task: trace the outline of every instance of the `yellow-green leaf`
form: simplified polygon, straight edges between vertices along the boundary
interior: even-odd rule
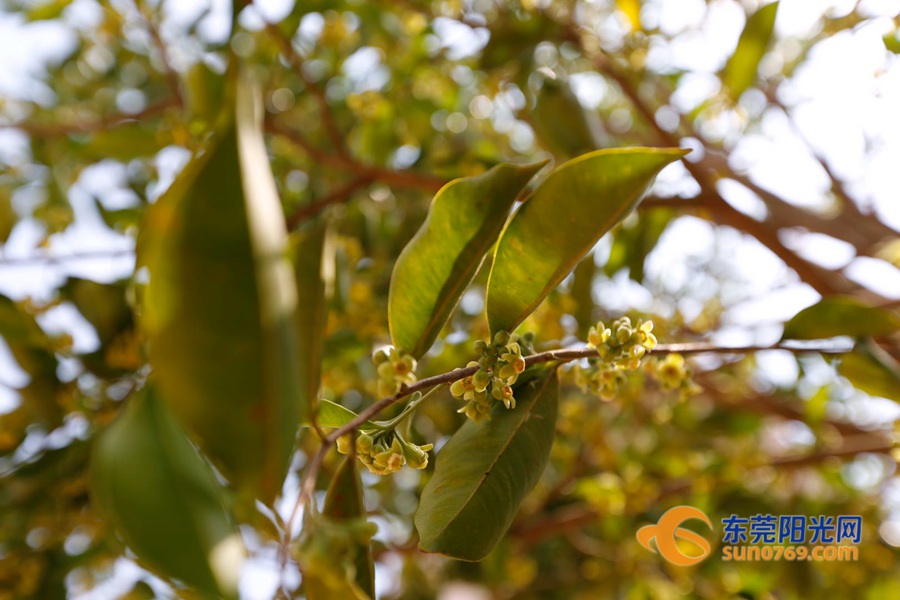
[[[686,154],[686,149],[620,148],[595,151],[566,162],[552,172],[531,194],[513,216],[502,233],[496,248],[487,291],[487,315],[492,332],[515,329],[574,268],[604,234],[633,210],[655,177],[662,168]]]
[[[587,112],[572,91],[569,82],[553,77],[543,77],[543,83],[537,94],[532,115],[533,124],[538,137],[549,150],[556,155],[567,158],[595,150],[604,145],[601,141],[602,126],[597,115]]]
[[[845,335],[854,337],[890,335],[900,329],[900,316],[888,310],[870,306],[853,297],[838,296],[825,298],[819,302],[800,311],[786,323],[782,339],[819,339]]]
[[[525,372],[514,388],[516,407],[510,411],[497,402],[489,420],[479,424],[469,420],[456,432],[438,454],[434,473],[423,491],[415,521],[422,551],[440,553],[457,559],[475,561],[483,559],[507,531],[523,499],[537,482],[545,467],[553,440],[557,410],[558,381],[554,367]]]
[[[749,17],[740,37],[734,52],[727,62],[722,75],[722,81],[731,98],[737,100],[743,92],[753,84],[756,79],[759,64],[768,49],[772,35],[778,7],[778,2],[773,2],[760,8]]]
[[[436,338],[462,293],[472,280],[488,251],[496,240],[507,218],[510,208],[525,185],[547,162],[526,165],[501,164],[478,176],[455,180],[442,188],[434,198],[425,222],[399,256],[393,270],[389,294],[389,323],[393,344],[418,358],[427,351]]]
[[[900,364],[878,347],[864,345],[856,351],[843,356],[839,368],[839,373],[850,381],[854,386],[868,394],[886,398],[900,402]]]
[[[141,316],[149,344],[149,356],[163,398],[222,472],[247,498],[256,497],[270,502],[280,489],[295,443],[301,412],[295,315],[297,292],[288,253],[286,225],[263,143],[261,127],[261,101],[254,87],[242,83],[239,87],[235,125],[221,132],[162,198],[147,211],[138,246],[140,263],[149,267],[150,279]]]
[[[179,580],[203,592],[218,596],[237,597],[237,577],[245,555],[244,546],[236,526],[228,515],[221,497],[222,491],[211,468],[188,440],[185,433],[149,383],[143,390],[129,400],[121,415],[97,437],[93,447],[90,472],[92,498],[102,517],[112,525],[129,548],[150,568],[165,576]]]
[[[326,428],[339,428],[348,423],[358,416],[356,413],[338,404],[326,399],[319,399],[317,404],[316,419],[316,423],[319,427]],[[362,427],[375,427],[370,421],[366,421]]]
[[[325,283],[322,276],[323,252],[327,229],[327,220],[318,219],[306,228],[292,235],[292,254],[295,278],[298,292],[297,313],[296,321],[299,345],[299,375],[302,395],[300,399],[301,411],[300,422],[308,425],[310,416],[315,409],[320,377],[325,323],[327,314],[325,291]]]

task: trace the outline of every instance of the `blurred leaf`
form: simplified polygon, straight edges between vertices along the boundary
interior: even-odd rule
[[[19,305],[8,297],[0,295],[0,335],[6,343],[14,359],[32,380],[18,391],[22,396],[29,415],[36,420],[52,426],[58,423],[62,417],[63,413],[57,397],[62,385],[57,376],[58,361],[53,350],[53,342],[38,324],[33,315],[29,314]]]
[[[629,276],[632,280],[642,283],[644,279],[644,267],[646,259],[671,221],[675,216],[675,212],[667,209],[654,209],[637,214],[634,222],[630,224],[624,223],[614,231],[610,254],[604,269],[607,276],[611,277],[623,267],[627,267],[629,271]]]
[[[597,116],[586,111],[573,92],[569,83],[554,76],[545,76],[541,87],[537,95],[532,113],[532,120],[537,134],[547,148],[555,155],[568,158],[595,150],[606,145],[600,135],[601,125]]]
[[[367,517],[364,502],[364,489],[358,469],[358,462],[354,456],[347,456],[340,464],[329,486],[322,511],[324,515],[337,522],[358,520]],[[355,582],[360,589],[371,598],[375,598],[374,583],[374,561],[370,543],[355,549],[354,569],[356,573]]]
[[[319,386],[327,308],[323,275],[323,253],[327,229],[327,221],[322,218],[316,220],[307,228],[294,234],[291,241],[294,271],[298,292],[297,315],[297,327],[299,346],[299,366],[298,370],[301,388],[301,423],[307,424],[315,407]]]
[[[633,210],[660,170],[688,152],[680,149],[622,148],[595,151],[567,162],[556,169],[531,193],[504,229],[497,244],[487,290],[487,315],[492,332],[515,329],[572,270],[587,254],[604,234]]]
[[[850,381],[854,386],[868,394],[887,398],[900,403],[900,365],[880,348],[864,345],[856,351],[843,356],[839,368],[839,373]]]
[[[139,263],[149,266],[150,278],[142,311],[151,360],[162,396],[219,468],[240,490],[268,502],[279,492],[295,442],[301,413],[295,316],[297,292],[287,253],[287,237],[281,206],[269,166],[258,118],[259,100],[254,87],[243,83],[239,87],[236,126],[220,133],[212,144],[189,165],[167,193],[148,210],[138,243]]]
[[[12,206],[11,191],[5,187],[0,187],[0,244],[5,244],[18,220],[18,218]]]
[[[237,576],[245,552],[236,524],[231,522],[222,502],[222,491],[212,470],[197,451],[156,393],[151,383],[141,391],[130,399],[118,419],[99,435],[94,444],[90,470],[92,497],[102,516],[116,529],[130,549],[149,566],[163,575],[177,579],[208,593],[237,598]]]
[[[316,422],[319,427],[326,428],[338,428],[352,421],[358,414],[338,404],[326,399],[319,399],[317,405]],[[363,427],[375,427],[370,421],[366,421]]]
[[[750,87],[756,80],[759,63],[768,49],[772,35],[779,2],[775,1],[760,8],[748,18],[734,52],[727,62],[722,74],[722,81],[731,98],[736,101],[746,89]]]
[[[57,19],[61,17],[64,10],[71,4],[71,0],[52,0],[45,2],[40,2],[28,9],[25,14],[28,21],[33,22],[37,21]]]
[[[896,29],[894,32],[884,35],[882,39],[887,50],[894,54],[900,54],[900,34]]]
[[[75,142],[79,152],[85,159],[113,159],[123,162],[127,162],[137,158],[153,156],[161,149],[173,142],[172,132],[170,128],[147,124],[140,122],[130,122],[96,132],[88,137],[83,141]]]
[[[185,77],[185,89],[188,106],[194,119],[199,119],[206,126],[215,125],[222,110],[224,94],[224,84],[226,78],[212,70],[204,61],[198,61],[188,71]]]
[[[425,222],[397,259],[392,275],[389,297],[389,318],[392,341],[396,347],[404,349],[417,358],[421,357],[432,345],[460,297],[475,275],[487,252],[495,242],[507,218],[510,208],[525,185],[547,162],[526,165],[500,164],[480,176],[455,180],[442,188],[434,198]]]
[[[145,206],[112,210],[107,209],[98,199],[94,198],[94,203],[104,222],[108,227],[116,231],[125,232],[130,228],[138,226],[141,219],[145,211]]]
[[[438,453],[434,474],[423,490],[415,521],[420,538],[419,546],[423,551],[439,553],[462,560],[477,561],[483,559],[504,535],[518,510],[520,503],[537,482],[547,462],[554,436],[558,396],[558,381],[554,367],[526,372],[515,386],[516,407],[510,411],[500,403],[495,403],[490,420],[480,424],[469,420],[458,430]]]
[[[94,327],[102,345],[106,345],[118,334],[124,330],[131,328],[133,322],[131,309],[126,299],[127,281],[122,281],[109,284],[105,284],[70,276],[60,290],[61,295],[66,299],[72,302],[85,319]]]
[[[800,311],[786,323],[782,339],[801,339],[805,340],[827,338],[844,335],[853,337],[890,335],[900,329],[900,317],[888,310],[869,306],[856,298],[836,296],[823,299],[817,303]]]

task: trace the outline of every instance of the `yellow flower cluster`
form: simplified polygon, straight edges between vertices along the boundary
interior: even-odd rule
[[[373,474],[384,475],[399,471],[404,465],[416,469],[424,469],[428,463],[428,451],[433,448],[433,444],[418,445],[407,442],[394,430],[386,431],[361,431],[356,438],[355,443],[356,456]],[[351,453],[353,441],[352,435],[348,434],[337,439],[337,448],[339,452],[346,455]]]
[[[615,320],[608,328],[601,322],[590,328],[588,335],[588,347],[596,349],[599,357],[588,359],[588,367],[575,366],[576,381],[583,389],[587,389],[606,400],[614,398],[625,378],[624,372],[638,369],[641,364],[641,359],[657,345],[657,340],[652,332],[654,322],[639,320],[634,326],[628,316]]]
[[[378,350],[373,356],[378,376],[377,391],[379,397],[388,397],[397,394],[401,389],[402,385],[410,385],[416,381],[415,371],[417,364],[415,359],[411,355],[399,353],[397,349],[391,348]]]
[[[508,410],[516,407],[512,386],[526,367],[518,336],[502,331],[496,334],[492,344],[480,340],[475,343],[475,350],[481,355],[479,360],[468,363],[467,367],[480,367],[473,375],[456,381],[451,385],[450,390],[452,395],[465,401],[466,405],[457,412],[465,414],[469,419],[478,422],[488,417],[494,401],[501,401]]]
[[[671,353],[661,360],[654,360],[648,364],[648,370],[658,381],[662,389],[666,391],[679,391],[683,398],[700,392],[700,387],[691,379],[691,371],[686,365],[684,357],[677,353]]]

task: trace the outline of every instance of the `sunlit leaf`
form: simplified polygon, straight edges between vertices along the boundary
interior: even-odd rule
[[[295,316],[297,293],[287,251],[287,236],[283,215],[265,150],[258,118],[259,98],[245,82],[239,88],[236,125],[220,133],[210,146],[189,165],[170,190],[148,210],[138,245],[140,262],[149,268],[150,279],[141,316],[149,344],[149,352],[161,395],[226,477],[249,496],[271,500],[280,489],[299,426],[301,411]]]
[[[326,428],[338,428],[350,422],[357,417],[356,413],[338,404],[326,399],[319,399],[317,405],[316,422],[319,427]],[[366,421],[363,426],[374,427],[371,421]]]
[[[504,229],[497,244],[487,290],[487,315],[492,332],[515,329],[574,268],[604,234],[633,210],[660,170],[688,152],[680,149],[622,148],[595,151],[567,162],[556,169],[532,192]]]
[[[735,51],[726,63],[722,76],[723,83],[732,99],[737,100],[743,92],[753,84],[756,79],[759,64],[768,49],[772,35],[779,2],[776,1],[762,7],[750,16],[741,34]]]
[[[187,438],[185,433],[150,384],[129,400],[121,415],[98,436],[93,447],[90,472],[92,497],[100,512],[142,562],[162,575],[176,579],[200,590],[219,596],[237,597],[237,578],[244,555],[244,547],[236,526],[228,516],[221,497],[222,491],[211,469]]]
[[[825,298],[817,303],[800,311],[785,324],[783,339],[819,339],[845,335],[854,337],[890,335],[900,329],[900,316],[888,310],[870,306],[855,298],[838,296]]]
[[[526,372],[515,386],[516,407],[510,411],[497,402],[489,420],[480,424],[469,420],[456,432],[438,454],[434,473],[423,492],[414,520],[420,537],[419,547],[424,551],[441,553],[458,559],[475,561],[483,559],[507,531],[523,499],[537,482],[545,467],[553,440],[557,409],[558,383],[555,368]]]
[[[472,280],[488,251],[497,239],[512,205],[524,186],[547,162],[528,165],[499,164],[482,175],[453,181],[439,191],[433,201],[425,222],[397,259],[392,276],[389,297],[389,321],[393,344],[418,358],[428,350],[436,338],[462,293]]]

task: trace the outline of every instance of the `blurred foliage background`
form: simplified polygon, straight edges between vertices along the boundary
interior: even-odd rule
[[[636,145],[689,147],[693,153],[663,173],[637,212],[611,233],[524,325],[537,335],[537,350],[574,344],[598,318],[652,317],[661,342],[767,345],[778,341],[782,322],[820,297],[847,295],[895,311],[900,293],[900,218],[896,207],[897,107],[900,84],[897,2],[799,2],[617,0],[500,0],[237,2],[234,10],[217,2],[8,0],[0,4],[4,33],[0,51],[28,63],[21,48],[31,48],[41,61],[0,95],[0,377],[0,598],[147,597],[184,594],[140,569],[98,519],[87,492],[86,468],[92,437],[112,419],[146,361],[134,316],[144,281],[131,256],[143,212],[166,189],[211,128],[222,100],[226,54],[239,56],[265,84],[267,146],[289,226],[301,230],[327,217],[327,314],[320,395],[357,411],[376,400],[372,349],[387,342],[387,292],[393,261],[424,219],[432,194],[452,178],[480,173],[500,161],[562,160],[594,148]],[[898,338],[887,336],[866,342],[875,367],[837,371],[842,359],[803,350],[704,354],[689,359],[701,392],[685,400],[637,372],[610,402],[582,392],[564,369],[559,423],[549,466],[502,544],[481,564],[458,562],[416,551],[411,515],[428,472],[406,470],[390,478],[364,477],[367,507],[380,528],[375,544],[379,594],[385,598],[805,598],[827,593],[839,599],[900,597],[900,502],[894,429],[900,392]],[[863,515],[858,562],[727,563],[715,557],[691,569],[670,566],[636,544],[635,531],[680,503],[697,506],[717,521],[730,514]],[[467,364],[473,340],[487,338],[481,273],[418,370],[421,378]],[[242,528],[254,554],[241,585],[248,598],[271,598],[280,582],[297,585],[296,567],[279,568],[276,532],[258,524]],[[440,445],[461,423],[457,402],[446,393],[417,411],[413,439]],[[297,494],[297,472],[318,441],[306,435],[276,510],[286,517]],[[320,476],[322,490],[338,462],[332,454]]]

